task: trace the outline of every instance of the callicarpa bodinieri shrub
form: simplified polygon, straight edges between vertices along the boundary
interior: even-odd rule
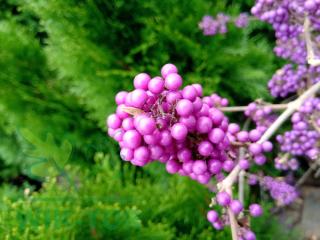
[[[227,25],[230,21],[238,27],[246,27],[250,21],[263,21],[271,24],[275,32],[276,44],[274,51],[276,55],[289,61],[285,66],[276,72],[267,86],[272,96],[276,97],[278,104],[273,104],[258,100],[246,106],[228,107],[228,100],[215,93],[204,97],[201,84],[192,84],[183,87],[183,78],[176,66],[170,63],[164,65],[161,69],[159,76],[151,76],[146,73],[140,73],[133,79],[134,91],[120,91],[115,98],[118,110],[107,118],[108,134],[118,142],[121,149],[120,154],[122,159],[140,167],[157,160],[166,165],[166,170],[170,173],[188,177],[207,186],[215,192],[206,217],[217,231],[230,224],[233,239],[255,240],[255,235],[250,229],[250,219],[261,216],[264,209],[257,203],[253,202],[246,206],[244,200],[244,184],[259,185],[273,198],[278,206],[285,206],[297,200],[298,193],[295,187],[289,184],[282,178],[261,173],[257,174],[252,169],[266,164],[269,152],[276,151],[278,155],[273,161],[276,169],[286,171],[296,171],[299,167],[299,157],[307,158],[312,168],[319,164],[320,116],[320,98],[316,97],[320,86],[320,61],[318,49],[320,38],[320,1],[316,0],[301,1],[297,0],[257,0],[251,11],[253,16],[243,13],[237,17],[230,17],[220,12],[216,18],[206,15],[198,25],[206,37],[214,35],[227,33]],[[244,123],[231,123],[224,112],[243,112],[248,120]],[[274,141],[270,139],[291,116],[292,129],[277,137]],[[250,121],[256,125],[253,129],[248,128]]]

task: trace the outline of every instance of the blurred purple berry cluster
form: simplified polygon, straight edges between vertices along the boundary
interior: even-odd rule
[[[244,28],[248,25],[249,21],[249,18],[247,13],[241,13],[238,17],[234,19],[229,16],[224,14],[225,13],[218,13],[215,19],[209,15],[204,16],[199,24],[199,28],[202,30],[204,35],[209,36],[210,36],[218,34],[224,34],[228,31],[227,24],[231,22],[233,22],[236,27],[240,28]]]

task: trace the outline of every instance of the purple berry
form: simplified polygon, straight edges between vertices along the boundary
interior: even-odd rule
[[[179,100],[176,106],[176,110],[179,115],[185,117],[190,116],[193,111],[193,106],[192,102],[186,99],[181,99],[183,100]]]
[[[150,80],[150,76],[148,74],[144,73],[139,73],[141,74],[136,75],[134,79],[134,86],[137,90],[138,89],[148,90],[148,84]]]
[[[213,210],[211,210],[207,212],[207,220],[212,223],[216,222],[218,220],[219,216],[217,212]]]
[[[262,215],[263,213],[263,211],[260,205],[258,204],[251,204],[249,207],[249,209],[250,215],[254,217],[258,217]]]
[[[206,173],[207,167],[206,162],[202,160],[196,160],[193,164],[193,168],[192,168],[194,173],[198,175],[203,174],[205,171]]]
[[[180,75],[176,73],[172,73],[168,74],[165,78],[165,86],[168,90],[175,91],[179,89],[182,85],[182,79]]]
[[[235,215],[236,213],[236,215],[240,213],[243,209],[243,204],[238,200],[232,200],[230,204],[230,208]]]
[[[198,151],[201,155],[206,157],[210,155],[212,153],[213,149],[213,148],[212,144],[208,141],[203,141],[199,144],[198,149]]]
[[[217,203],[221,206],[225,207],[229,205],[231,201],[231,199],[230,195],[226,192],[219,192],[216,197]]]
[[[163,92],[164,88],[164,80],[160,77],[156,77],[152,78],[148,84],[148,87],[149,91],[155,94],[161,94],[159,93]]]
[[[171,134],[174,139],[179,140],[184,140],[186,137],[188,133],[188,129],[187,128],[184,124],[180,123],[177,123],[173,125],[171,129]]]
[[[174,73],[178,73],[178,70],[176,66],[170,63],[166,64],[161,68],[161,74],[163,78],[166,78],[169,74]]]
[[[141,141],[142,139],[140,134],[135,130],[129,130],[124,133],[123,138],[124,144],[129,148],[134,149],[141,145]]]

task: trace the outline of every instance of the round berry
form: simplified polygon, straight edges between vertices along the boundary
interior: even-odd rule
[[[166,78],[169,74],[174,73],[178,73],[178,70],[176,66],[170,63],[166,64],[161,68],[161,74],[163,78]]]
[[[260,205],[258,204],[251,204],[249,207],[249,209],[250,215],[254,217],[258,217],[262,215],[263,213],[263,211]]]
[[[221,206],[225,207],[229,205],[231,201],[231,199],[230,195],[226,192],[219,192],[216,197],[217,203]]]
[[[172,73],[168,74],[165,78],[165,86],[168,90],[175,91],[179,89],[182,85],[182,79],[180,75],[176,73]]]
[[[173,125],[171,129],[171,134],[174,139],[179,140],[184,140],[186,137],[188,133],[188,129],[187,128],[184,124],[180,123],[177,123]]]
[[[133,156],[133,150],[128,148],[122,148],[120,152],[120,154],[121,158],[125,161],[128,161],[132,160]]]
[[[142,139],[140,134],[135,130],[129,130],[124,133],[123,138],[124,144],[129,148],[134,149],[141,145],[141,141]]]
[[[140,89],[137,89],[131,92],[131,102],[130,100],[131,105],[135,107],[140,108],[144,105],[148,97],[146,92],[144,90]]]
[[[230,204],[230,209],[231,209],[233,213],[237,215],[238,214],[243,210],[243,206],[241,202],[238,200],[232,200]]]
[[[148,86],[149,91],[155,94],[159,94],[159,93],[163,92],[164,88],[164,80],[160,77],[155,77],[153,78],[149,81]]]
[[[111,114],[107,119],[107,125],[109,128],[116,129],[120,127],[122,122],[121,123],[121,119],[115,114]]]
[[[222,142],[223,138],[224,140],[225,135],[224,131],[222,129],[218,128],[215,128],[211,130],[208,136],[209,140],[213,143],[217,144],[221,142]]]
[[[193,102],[196,99],[197,95],[197,90],[192,86],[186,86],[182,91],[182,95],[184,99],[187,99]]]
[[[136,75],[134,79],[134,86],[137,90],[138,89],[148,90],[148,84],[150,80],[151,79],[149,75],[145,73],[141,73],[137,75]]]
[[[124,91],[121,91],[117,93],[115,97],[115,101],[117,105],[124,104],[126,100],[126,96],[128,95],[128,92]]]
[[[249,150],[253,155],[257,155],[261,154],[262,150],[262,146],[260,144],[256,143],[252,143],[251,145],[250,143]]]
[[[193,168],[192,168],[194,173],[198,175],[203,174],[205,171],[206,173],[207,167],[206,162],[202,160],[197,160],[196,161],[195,160],[193,164]]]
[[[203,116],[199,118],[198,117],[196,128],[197,126],[197,131],[200,133],[207,133],[211,131],[212,127],[212,120],[208,117]]]
[[[213,210],[211,210],[207,212],[207,218],[209,222],[213,223],[217,221],[219,216],[217,212]]]
[[[142,117],[138,123],[138,124],[137,128],[140,133],[140,134],[144,135],[148,135],[154,132],[156,128],[156,123],[154,119],[150,117]]]
[[[185,117],[190,116],[193,111],[193,105],[191,101],[186,99],[181,99],[183,100],[179,100],[176,106],[176,110],[179,115]]]

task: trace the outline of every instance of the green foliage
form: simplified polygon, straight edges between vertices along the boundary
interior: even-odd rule
[[[69,175],[76,183],[75,187],[63,178],[48,178],[40,192],[29,193],[25,190],[25,196],[17,199],[19,192],[15,194],[2,194],[0,218],[0,234],[6,239],[166,239],[230,239],[230,233],[228,229],[224,231],[215,231],[206,220],[206,213],[211,194],[206,188],[188,179],[175,176],[162,175],[162,177],[147,179],[139,177],[137,183],[133,184],[130,178],[131,171],[126,164],[121,173],[119,164],[111,167],[109,163],[109,156],[99,153],[95,156],[96,164],[90,169],[68,166],[67,171]],[[275,219],[267,214],[262,218],[254,223],[254,228],[258,233],[258,239],[271,239],[295,239],[280,230]],[[153,164],[147,167],[160,171],[164,171],[159,165]],[[121,174],[126,175],[125,182],[121,181]],[[1,192],[8,191],[5,187]]]

